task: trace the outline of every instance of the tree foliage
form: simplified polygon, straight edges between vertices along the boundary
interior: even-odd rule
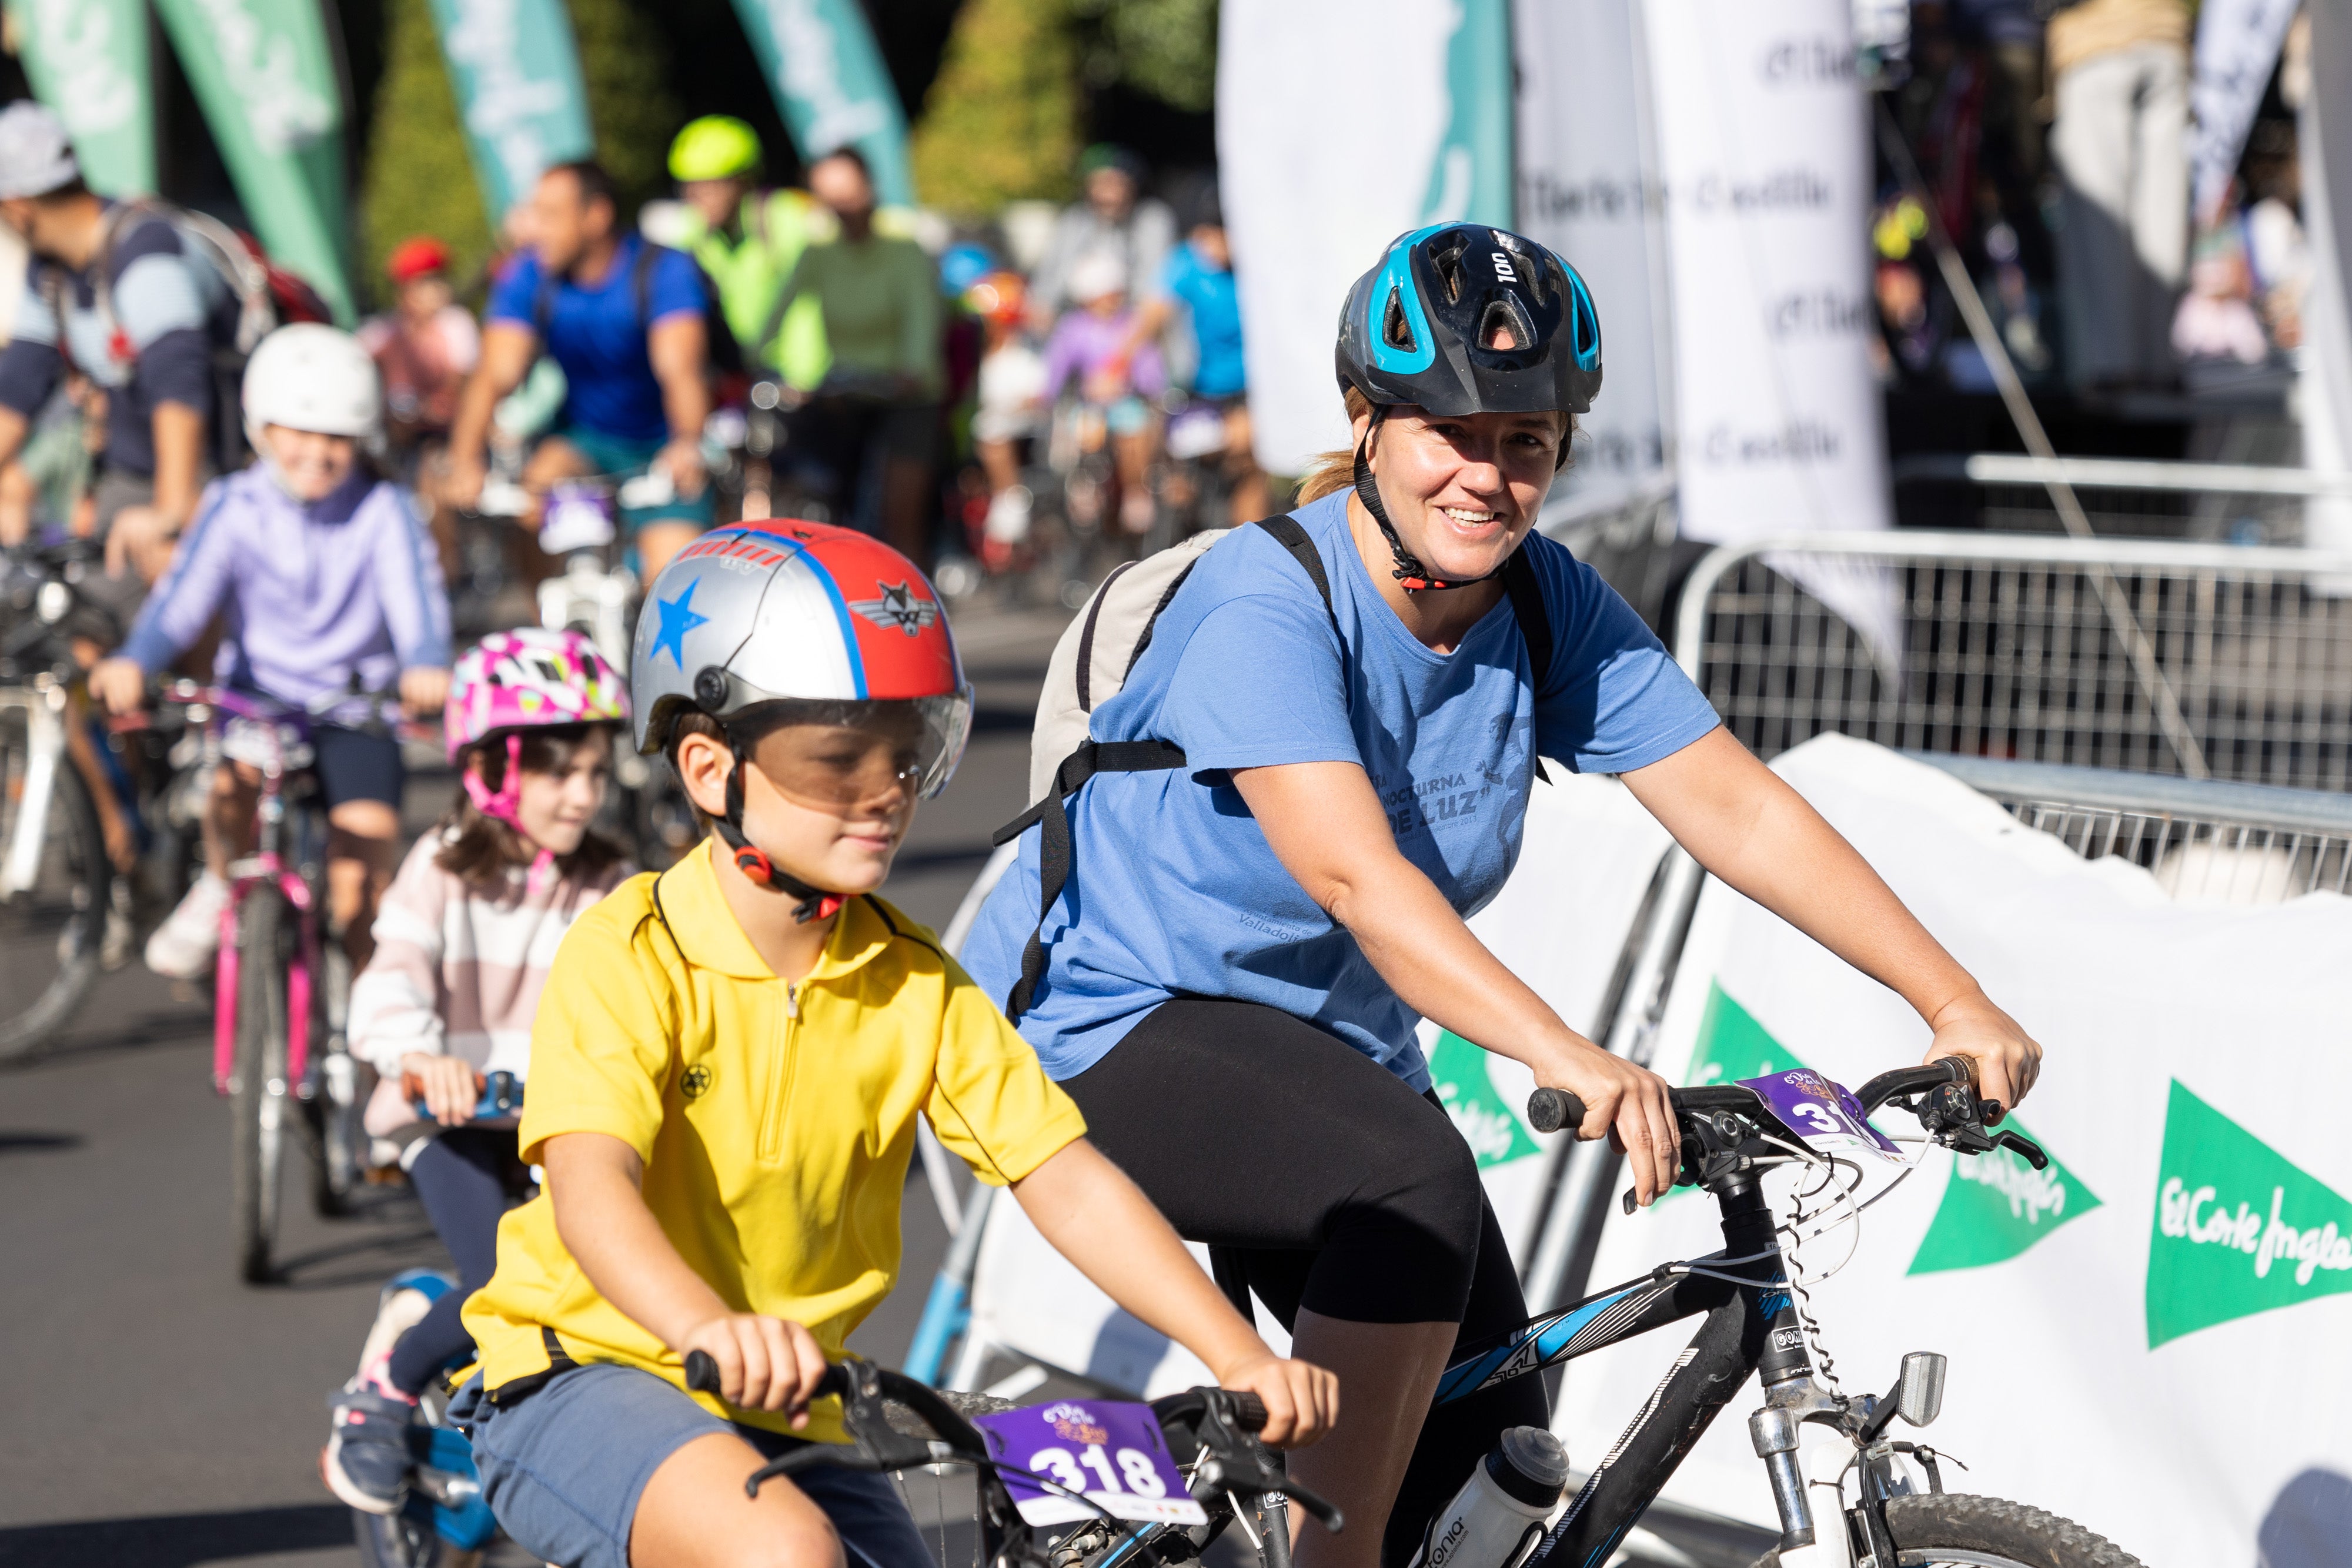
[[[630,0],[566,0],[576,37],[598,160],[613,176],[622,194],[625,220],[641,203],[666,189],[667,148],[684,120],[669,86],[667,52],[662,31]]]
[[[489,254],[490,236],[453,91],[426,0],[387,0],[384,68],[376,90],[362,193],[362,290],[383,298],[383,264],[390,250],[403,239],[423,233],[436,235],[452,247],[462,277]]]
[[[1213,105],[1217,32],[1217,0],[1073,0],[1085,53],[1085,68],[1088,80],[1098,87],[1118,83],[1181,110],[1204,113]]]
[[[1080,136],[1078,53],[1066,0],[966,0],[950,36],[941,68],[928,95],[912,139],[911,159],[920,201],[956,213],[985,214],[1018,198],[1058,199],[1070,193]]]

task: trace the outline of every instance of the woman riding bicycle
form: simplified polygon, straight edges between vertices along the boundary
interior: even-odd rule
[[[1731,737],[1653,634],[1596,574],[1534,529],[1538,509],[1601,379],[1599,324],[1582,281],[1546,248],[1507,232],[1448,224],[1402,235],[1348,296],[1336,354],[1354,443],[1310,474],[1293,519],[1328,592],[1268,528],[1244,528],[1205,553],[1162,612],[1124,687],[1093,712],[1093,740],[1173,743],[1156,770],[1105,771],[1067,800],[1069,836],[1049,857],[1066,887],[1040,923],[1042,830],[1031,831],[974,928],[964,956],[1083,1111],[1092,1134],[1186,1236],[1233,1250],[1255,1292],[1294,1332],[1295,1354],[1337,1372],[1349,1401],[1331,1438],[1294,1460],[1297,1476],[1348,1511],[1349,1531],[1301,1542],[1308,1568],[1405,1561],[1427,1521],[1508,1426],[1548,1423],[1538,1380],[1521,1378],[1423,1416],[1454,1347],[1518,1325],[1528,1312],[1469,1150],[1435,1100],[1414,1032],[1422,1017],[1531,1067],[1538,1083],[1575,1092],[1590,1110],[1580,1132],[1622,1145],[1644,1204],[1672,1185],[1678,1142],[1664,1081],[1584,1040],[1487,951],[1464,922],[1499,890],[1517,853],[1538,755],[1580,771],[1615,773],[1705,867],[1902,994],[1936,1031],[1931,1054],[1976,1058],[1989,1095],[2011,1103],[2031,1085],[2040,1053],[1829,825]],[[1532,658],[1518,608],[1538,596],[1549,647]]]

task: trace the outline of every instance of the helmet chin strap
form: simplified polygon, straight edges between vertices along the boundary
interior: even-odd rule
[[[748,753],[729,736],[733,762],[726,785],[726,814],[714,824],[739,868],[751,883],[766,891],[798,899],[793,912],[796,924],[832,917],[846,901],[846,895],[817,889],[777,867],[767,854],[750,842],[741,826],[744,809],[743,776],[750,763]]]
[[[1408,594],[1467,587],[1501,576],[1503,567],[1474,578],[1439,578],[1433,574],[1406,548],[1387,516],[1366,455],[1371,434],[1386,417],[1387,406],[1376,403],[1364,436],[1357,444],[1354,455],[1353,474],[1355,494],[1381,531],[1392,554],[1395,579]]]
[[[536,895],[554,864],[556,857],[551,850],[541,844],[522,827],[519,817],[522,738],[520,733],[510,732],[506,737],[506,764],[499,790],[492,792],[480,777],[481,760],[478,760],[461,774],[462,786],[474,805],[482,815],[504,822],[537,852],[527,880],[527,893]]]

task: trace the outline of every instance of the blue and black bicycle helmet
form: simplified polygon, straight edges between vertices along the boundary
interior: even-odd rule
[[[1381,263],[1354,283],[1342,310],[1335,358],[1339,384],[1360,392],[1373,405],[1376,423],[1392,405],[1410,404],[1440,417],[1487,413],[1588,412],[1602,382],[1601,340],[1596,308],[1581,277],[1549,247],[1507,231],[1465,222],[1431,225],[1402,235],[1391,244]],[[1434,579],[1403,547],[1385,517],[1360,444],[1356,458],[1356,489],[1392,548],[1399,580],[1410,591],[1465,586],[1470,580]]]

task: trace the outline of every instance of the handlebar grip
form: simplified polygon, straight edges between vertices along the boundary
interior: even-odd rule
[[[706,1352],[697,1349],[688,1353],[684,1361],[686,1385],[690,1390],[716,1395],[719,1394],[721,1386],[720,1374],[714,1358]]]
[[[1538,1132],[1547,1134],[1567,1129],[1573,1139],[1586,1116],[1586,1106],[1574,1093],[1549,1088],[1539,1088],[1531,1093],[1528,1106],[1528,1119]]]
[[[1236,1424],[1244,1430],[1254,1434],[1263,1429],[1268,1420],[1268,1412],[1261,1398],[1253,1393],[1234,1391],[1228,1391]]]

